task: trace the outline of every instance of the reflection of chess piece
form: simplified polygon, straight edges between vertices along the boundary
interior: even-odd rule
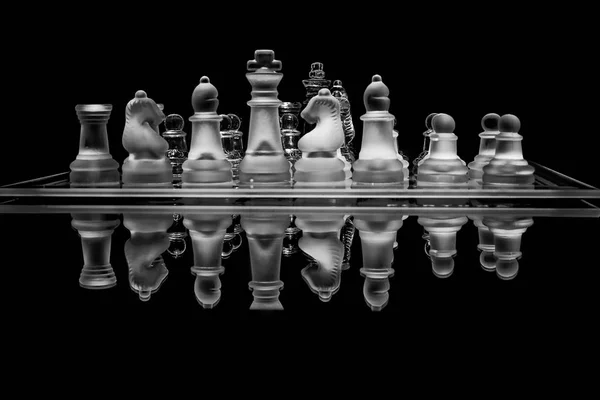
[[[173,173],[173,183],[177,184],[181,182],[181,175],[183,171],[182,165],[187,158],[188,153],[188,149],[186,141],[186,134],[183,130],[185,123],[183,117],[177,114],[171,114],[166,117],[165,122],[166,131],[162,133],[162,137],[167,141],[169,147],[166,154],[170,161]]]
[[[254,300],[250,308],[252,310],[282,310],[283,307],[279,300],[279,296],[283,283],[280,279],[280,269],[284,231],[288,224],[288,215],[275,215],[268,213],[249,213],[242,214],[241,223],[243,228],[246,232],[249,248],[252,278],[249,284]]]
[[[244,184],[263,183],[280,183],[291,182],[291,173],[290,164],[285,157],[282,149],[279,123],[278,108],[282,102],[277,98],[277,86],[284,75],[276,71],[281,70],[281,62],[274,59],[274,52],[270,50],[256,50],[254,60],[248,61],[247,68],[250,72],[245,75],[252,86],[252,99],[247,103],[251,108],[248,142],[245,156],[239,165],[240,177],[240,183]]]
[[[520,129],[520,121],[515,115],[508,114],[501,117],[498,124],[499,133],[496,137],[496,150],[494,155],[487,165],[483,167],[483,172],[482,179],[484,187],[511,186],[526,186],[533,185],[534,181],[534,167],[530,165],[523,157],[522,144],[521,144],[523,137],[518,133]]]
[[[298,252],[298,242],[303,232],[296,226],[295,221],[296,217],[294,215],[290,215],[290,219],[289,226],[285,230],[285,234],[283,242],[283,255],[288,257]]]
[[[219,127],[222,117],[216,113],[219,102],[217,89],[210,82],[209,77],[203,76],[192,94],[192,104],[195,114],[189,119],[192,123],[192,135],[190,149],[187,160],[183,164],[182,182],[184,187],[199,187],[207,185],[233,185],[231,164],[227,160],[222,145]]]
[[[131,289],[139,294],[140,300],[145,301],[149,300],[152,293],[158,290],[168,275],[168,271],[161,254],[166,251],[170,244],[167,232],[173,221],[172,214],[131,214],[123,213],[123,225],[129,230],[131,235],[125,244],[124,252],[129,266],[129,280]]]
[[[300,159],[302,154],[298,147],[298,141],[300,136],[300,132],[297,128],[299,123],[298,115],[302,106],[301,102],[283,102],[279,108],[281,134],[282,146],[285,156],[292,166],[292,171],[295,171],[294,166],[295,162]]]
[[[498,114],[491,113],[485,115],[482,119],[481,124],[484,131],[479,134],[480,140],[479,152],[472,162],[468,164],[470,178],[476,180],[481,180],[483,172],[483,167],[488,164],[490,160],[494,157],[496,146],[496,141],[495,139],[498,133],[498,125],[500,117]]]
[[[116,277],[110,263],[111,241],[111,236],[114,230],[120,223],[117,215],[93,214],[71,214],[72,218],[72,227],[77,230],[81,238],[83,258],[84,263],[79,280],[80,286],[89,289],[103,289],[112,287],[116,285]]]
[[[418,166],[422,164],[423,160],[427,157],[431,149],[431,144],[430,137],[433,132],[431,123],[433,118],[437,113],[430,113],[426,118],[425,123],[426,129],[423,133],[424,139],[422,151],[412,162],[412,177],[413,179],[417,176],[418,172]]]
[[[456,246],[456,234],[467,221],[466,217],[421,216],[420,216],[417,222],[426,229],[429,234],[430,245],[429,254],[431,260],[433,273],[440,278],[446,278],[452,275],[454,268],[454,257],[457,253]]]
[[[496,270],[497,276],[504,280],[508,280],[512,279],[517,275],[519,267],[518,259],[522,256],[521,247],[521,239],[523,234],[533,223],[533,219],[526,217],[521,218],[515,217],[483,217],[483,224],[489,228],[493,235],[495,248],[494,255],[497,259],[496,264]]]
[[[393,275],[394,271],[392,264],[394,258],[393,249],[393,244],[396,238],[397,232],[403,225],[403,220],[408,216],[396,216],[371,214],[367,217],[355,217],[354,223],[359,232],[361,242],[363,258],[363,266],[360,271],[361,275],[365,277],[363,292],[365,300],[373,311],[381,311],[387,304],[389,300],[389,277]]]
[[[480,266],[486,271],[494,271],[496,268],[496,258],[494,255],[495,248],[494,241],[494,236],[490,229],[485,225],[483,224],[482,217],[471,216],[469,217],[478,229],[478,235],[479,239],[478,250],[481,252],[480,257]]]
[[[393,131],[394,116],[388,112],[390,104],[389,89],[382,81],[381,75],[373,75],[371,83],[364,92],[364,102],[367,112],[360,117],[364,124],[361,150],[358,158],[353,165],[353,181],[359,183],[393,183],[398,184],[404,182],[403,165],[398,159],[394,144]]]
[[[75,107],[81,126],[80,133],[79,150],[75,160],[70,165],[70,171],[69,179],[71,187],[120,187],[119,164],[114,160],[109,152],[109,147],[107,131],[107,125],[113,105],[107,104],[102,105],[96,104],[80,104]]]
[[[152,99],[148,98],[145,92],[141,90],[136,92],[135,97],[126,105],[126,120],[122,140],[123,147],[130,154],[124,161],[122,167],[122,179],[124,185],[133,186],[162,186],[171,187],[173,178],[172,166],[166,155],[169,146],[166,140],[159,135],[159,124],[166,118]]]
[[[223,243],[222,255],[222,259],[226,259],[235,251],[241,246],[242,242],[242,238],[241,233],[242,231],[240,223],[240,218],[239,214],[235,214],[231,216],[232,221],[226,230]]]
[[[180,214],[173,214],[173,223],[167,231],[170,243],[169,247],[167,250],[170,255],[175,259],[181,257],[185,251],[187,246],[185,240],[188,235],[187,230],[183,224],[183,216]]]
[[[303,107],[307,106],[309,102],[321,89],[330,87],[331,81],[326,79],[325,78],[325,72],[323,68],[323,64],[319,62],[315,62],[311,64],[311,69],[309,73],[309,78],[302,81],[303,84],[306,90],[306,97],[303,103]],[[315,126],[314,122],[305,121],[302,131],[303,135],[314,129]]]
[[[349,215],[345,217],[345,222],[343,226],[340,231],[340,239],[344,246],[344,252],[342,264],[342,270],[346,270],[350,268],[351,252],[351,248],[355,232],[355,228],[352,216]]]
[[[340,114],[345,138],[345,142],[339,151],[346,161],[350,166],[347,177],[350,177],[351,172],[351,164],[356,160],[355,152],[353,146],[353,140],[355,136],[355,131],[352,118],[350,102],[346,90],[343,88],[341,80],[334,80],[331,91],[332,95],[337,98],[340,103]]]
[[[231,221],[231,214],[219,214],[205,213],[203,214],[185,214],[184,225],[188,228],[192,243],[194,258],[194,265],[191,269],[192,274],[196,276],[194,289],[197,300],[204,308],[212,308],[216,306],[220,299],[221,295],[221,282],[219,276],[224,272],[224,268],[221,264],[223,243],[227,227]]]
[[[296,220],[296,224],[302,230],[303,235],[299,242],[299,248],[309,257],[310,264],[301,271],[302,276],[314,293],[318,294],[320,300],[326,302],[330,300],[332,295],[338,290],[340,285],[344,250],[344,246],[339,238],[339,231],[344,223],[343,214],[298,214]]]

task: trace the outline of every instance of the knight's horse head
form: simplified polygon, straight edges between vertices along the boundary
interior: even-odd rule
[[[135,98],[130,101],[127,105],[126,112],[126,122],[134,121],[141,125],[148,123],[152,129],[159,133],[159,125],[165,118],[164,114],[153,100],[147,97],[146,92],[140,90],[135,93]]]
[[[301,117],[309,123],[312,124],[316,123],[325,116],[329,116],[334,117],[340,110],[340,106],[339,102],[330,92],[328,88],[324,88],[319,90],[318,94],[311,99],[301,114]]]

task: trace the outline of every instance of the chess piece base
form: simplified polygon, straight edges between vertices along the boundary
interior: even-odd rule
[[[405,181],[403,171],[404,166],[401,161],[397,159],[389,159],[357,160],[353,165],[353,169],[352,178],[354,182],[367,183],[404,183]]]
[[[289,162],[282,154],[262,155],[247,154],[239,165],[239,179],[240,183],[279,183],[291,181],[291,167]]]
[[[344,162],[337,158],[316,158],[303,158],[295,162],[295,167],[296,171],[294,175],[294,180],[298,182],[338,182],[346,180],[346,174],[344,170]]]
[[[172,167],[170,162],[167,158],[155,160],[130,160],[128,157],[124,162],[122,168],[122,176],[123,184],[132,185],[142,185],[159,184],[171,187],[173,179]]]
[[[111,158],[106,159],[88,160],[75,159],[70,165],[71,172],[69,176],[70,186],[73,187],[120,187],[120,175],[118,170],[119,166],[117,162]]]
[[[87,289],[107,289],[116,286],[116,282],[117,282],[115,274],[111,264],[105,264],[107,265],[88,266],[84,266],[79,279],[80,286]]]
[[[482,181],[484,185],[532,185],[535,179],[534,174],[535,168],[527,164],[523,165],[508,163],[497,163],[492,160],[488,165],[483,168]]]
[[[447,184],[464,183],[469,181],[468,169],[461,159],[436,159],[428,158],[418,167],[417,184],[422,183]]]
[[[195,184],[233,184],[233,178],[231,164],[228,160],[188,160],[183,165],[183,172],[181,178],[184,186],[187,186]]]

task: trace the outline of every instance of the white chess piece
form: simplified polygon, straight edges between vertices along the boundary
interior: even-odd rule
[[[483,167],[488,164],[490,160],[494,157],[496,149],[496,137],[499,133],[498,126],[500,116],[494,113],[490,113],[483,116],[481,123],[483,130],[484,131],[479,134],[480,140],[479,152],[472,162],[468,164],[469,172],[469,176],[471,179],[480,181],[483,174]]]

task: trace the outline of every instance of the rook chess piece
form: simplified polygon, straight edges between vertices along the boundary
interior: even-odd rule
[[[167,142],[169,147],[166,154],[169,159],[172,166],[173,178],[173,183],[177,184],[181,182],[181,177],[183,170],[182,165],[187,158],[188,153],[188,149],[186,141],[186,134],[183,130],[184,126],[184,118],[177,114],[171,114],[166,117],[164,124],[167,130],[161,134]]]
[[[479,134],[480,140],[479,152],[472,162],[468,164],[469,172],[469,177],[474,180],[479,181],[481,180],[483,173],[483,167],[489,163],[489,162],[494,156],[496,148],[496,142],[495,138],[499,134],[498,127],[500,116],[494,113],[490,113],[483,116],[481,123],[483,130],[484,131]]]

